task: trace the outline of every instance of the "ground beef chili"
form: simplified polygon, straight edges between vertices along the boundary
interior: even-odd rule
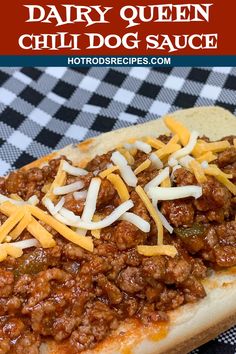
[[[206,277],[209,268],[218,269],[236,265],[236,244],[235,197],[219,182],[213,177],[207,177],[207,181],[202,185],[203,191],[202,197],[196,200],[190,198],[161,202],[161,211],[174,228],[174,234],[164,233],[164,243],[172,244],[178,249],[178,255],[174,258],[163,256],[145,257],[137,253],[136,246],[143,244],[156,245],[156,227],[143,203],[135,191],[129,188],[131,198],[134,203],[133,212],[152,224],[150,233],[144,233],[128,221],[119,221],[101,231],[101,239],[94,239],[94,252],[90,253],[61,237],[53,230],[49,228],[57,243],[54,248],[44,249],[39,247],[25,250],[23,256],[17,259],[9,257],[0,264],[0,354],[10,353],[15,354],[37,354],[41,343],[48,337],[65,344],[69,354],[78,353],[94,346],[108,336],[110,332],[118,327],[121,320],[134,317],[146,325],[157,321],[168,321],[168,311],[177,308],[183,304],[197,301],[206,295],[201,280]],[[54,180],[61,159],[54,159],[42,168],[33,168],[10,173],[6,179],[0,177],[0,193],[8,196],[16,192],[24,201],[34,194],[41,200],[44,195],[43,188]],[[97,201],[97,211],[103,215],[109,215],[119,204],[119,197],[112,184],[106,179],[102,181]],[[97,157],[87,164],[88,175],[80,177],[67,176],[67,184],[83,179],[85,191],[93,176],[106,169],[110,162],[111,152]],[[236,149],[232,147],[218,154],[216,162],[220,168],[236,177]],[[197,185],[194,174],[183,168],[174,171],[174,186]],[[84,206],[84,200],[75,200],[72,193],[66,196],[64,207],[81,216]],[[159,173],[155,168],[150,167],[138,175],[139,184],[143,186]],[[147,158],[145,153],[138,151],[132,168],[134,169]],[[18,239],[25,239],[32,237],[25,230]],[[159,139],[166,144],[171,137],[163,135]],[[1,225],[7,217],[0,213]],[[233,137],[228,137],[228,141],[233,141]]]

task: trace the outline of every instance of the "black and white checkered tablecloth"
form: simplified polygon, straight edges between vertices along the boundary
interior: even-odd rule
[[[236,68],[225,67],[203,68],[151,68],[141,67],[125,68],[63,68],[50,67],[48,68],[0,68],[0,175],[6,174],[10,169],[17,168],[55,149],[59,149],[70,143],[76,142],[111,130],[147,121],[181,108],[187,108],[195,106],[212,105],[222,106],[236,114]],[[231,354],[236,353],[236,326],[199,349],[193,351],[193,354],[201,353],[208,354]]]

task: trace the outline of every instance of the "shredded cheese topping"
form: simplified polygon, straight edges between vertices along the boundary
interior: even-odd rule
[[[195,159],[200,163],[204,162],[202,161],[207,161],[209,163],[217,159],[217,155],[215,155],[211,152],[213,151],[209,151],[205,153],[197,158]]]
[[[70,174],[70,175],[77,176],[83,176],[89,174],[87,173],[89,172],[84,169],[70,165],[67,161],[63,161],[63,171],[64,171]]]
[[[170,130],[173,133],[178,135],[181,143],[183,146],[187,145],[190,137],[190,133],[188,129],[182,124],[171,117],[169,116],[163,119],[166,125]]]
[[[27,229],[28,232],[30,233],[39,241],[43,248],[48,248],[53,247],[57,244],[56,243],[51,234],[37,221],[33,218],[32,217],[32,221],[28,224]],[[14,205],[9,202],[5,202],[2,204],[0,204],[0,211],[5,215],[9,217],[18,210],[18,207]]]
[[[193,131],[190,135],[188,144],[183,148],[175,152],[171,155],[171,158],[178,159],[187,155],[191,153],[193,150],[197,142],[197,139],[199,135],[199,133],[195,131]]]
[[[162,148],[156,151],[155,154],[161,159],[163,159],[169,155],[175,152],[176,152],[181,149],[181,147],[180,145],[175,143],[171,144],[167,143],[169,144],[166,145]]]
[[[43,199],[42,200],[43,205],[46,198],[48,198],[52,201],[54,201],[56,199],[56,195],[53,193],[54,189],[54,188],[63,186],[65,184],[66,178],[66,173],[63,169],[64,163],[66,161],[62,160],[61,161],[58,170],[58,171],[55,178],[48,191],[45,195]]]
[[[46,193],[42,201],[51,215],[36,206],[39,202],[38,196],[34,195],[25,201],[16,194],[12,194],[8,197],[0,193],[0,211],[9,218],[0,227],[0,261],[5,259],[8,255],[16,258],[22,256],[22,250],[29,247],[35,247],[39,245],[45,248],[54,247],[56,243],[52,235],[47,229],[51,228],[58,232],[61,236],[89,251],[93,252],[93,242],[91,237],[86,236],[87,231],[91,231],[91,235],[96,238],[100,238],[100,234],[102,229],[120,220],[124,220],[133,224],[143,232],[150,232],[150,223],[130,211],[135,206],[131,199],[128,187],[135,187],[136,192],[144,204],[157,227],[157,245],[153,246],[139,245],[136,251],[145,256],[165,255],[173,257],[177,254],[177,249],[172,245],[163,245],[163,226],[169,233],[173,233],[173,228],[163,214],[159,211],[158,206],[159,201],[193,197],[197,199],[202,196],[202,187],[196,185],[177,187],[171,187],[174,180],[174,171],[182,166],[193,173],[198,183],[203,185],[207,180],[207,176],[213,176],[229,190],[232,194],[236,196],[236,185],[230,180],[234,175],[225,173],[216,165],[209,163],[217,159],[216,153],[223,151],[231,146],[228,141],[208,142],[198,138],[199,134],[195,131],[191,132],[179,122],[175,121],[172,117],[167,117],[163,120],[173,135],[167,144],[153,137],[149,136],[140,140],[130,139],[127,144],[120,145],[111,157],[111,161],[105,170],[99,173],[99,169],[93,173],[99,176],[92,178],[88,190],[82,190],[86,183],[79,181],[65,185],[67,173],[73,176],[84,176],[88,174],[86,170],[72,165],[65,160],[61,160],[54,182],[43,186],[42,191]],[[101,183],[104,178],[110,181],[116,190],[121,200],[121,204],[113,210],[111,214],[102,219],[102,215],[96,214],[97,201]],[[65,196],[72,192],[75,200],[85,200],[82,215],[77,215],[64,207]],[[158,175],[146,184],[144,189],[139,185],[137,175],[152,166],[160,170]],[[130,165],[134,165],[137,149],[150,156],[133,170]],[[14,242],[22,233],[26,229],[35,238]],[[236,138],[233,142],[236,148]]]
[[[198,183],[203,183],[207,181],[207,179],[205,175],[205,172],[202,166],[197,161],[193,159],[194,160],[190,161],[189,166],[192,170]]]
[[[144,190],[147,191],[151,188],[159,185],[167,178],[169,177],[169,171],[170,171],[169,167],[166,167],[165,169],[161,171],[158,175],[145,185]]]
[[[85,191],[74,192],[73,195],[73,196],[75,200],[79,200],[86,199],[87,195],[87,191],[83,190]]]
[[[125,158],[126,159],[128,164],[133,165],[134,163],[134,159],[131,153],[127,150],[123,148],[120,148],[116,150],[121,153]]]
[[[131,168],[127,163],[127,160],[117,151],[112,153],[111,160],[114,164],[118,166],[120,171],[121,176],[128,186],[135,187],[137,184],[137,178]]]
[[[17,210],[12,213],[12,214],[0,227],[0,244],[4,239],[9,233],[17,224],[24,216],[25,211],[24,207],[15,209]]]
[[[151,153],[149,158],[150,158],[151,161],[154,166],[158,169],[164,168],[162,167],[164,166],[162,161],[161,160],[155,153]]]
[[[91,230],[91,232],[92,236],[98,239],[100,239],[101,229],[94,229],[96,230]],[[101,215],[97,214],[95,214],[93,218],[93,222],[96,222],[101,220],[102,219]]]
[[[150,231],[150,224],[145,220],[139,216],[133,213],[129,212],[125,212],[121,217],[120,220],[124,220],[129,222],[136,226],[138,228],[142,231],[146,233]]]
[[[229,179],[234,177],[233,176],[232,174],[227,174],[222,171],[218,168],[219,167],[213,164],[212,164],[208,166],[209,167],[205,169],[204,172],[209,175],[215,176],[219,176],[220,175],[224,177]]]
[[[134,145],[138,150],[142,151],[147,154],[151,152],[152,149],[150,145],[144,142],[140,141],[137,140],[134,144]]]
[[[146,140],[147,144],[149,144],[149,145],[157,150],[165,146],[165,144],[161,141],[158,139],[156,139],[152,137],[148,137],[144,140]]]
[[[118,166],[112,166],[99,173],[99,177],[101,178],[105,178],[110,174],[119,169]]]
[[[178,253],[178,252],[175,246],[171,245],[160,245],[152,246],[142,245],[138,245],[137,248],[138,253],[145,256],[154,256],[165,255],[174,258]]]
[[[156,211],[152,204],[147,195],[141,186],[137,186],[135,189],[136,192],[139,196],[141,200],[142,200],[148,211],[151,216],[156,224],[157,228],[157,242],[159,245],[163,244],[163,226],[159,216]]]
[[[226,176],[220,175],[215,176],[216,179],[228,188],[230,192],[234,195],[236,195],[236,185],[234,184],[225,177]]]
[[[169,177],[168,177],[161,182],[161,187],[168,188],[166,187],[171,187],[171,181]]]
[[[53,190],[53,194],[56,195],[64,195],[70,193],[72,193],[83,188],[84,186],[84,182],[80,181],[76,181],[78,182],[71,183],[71,184],[60,187],[55,187]]]
[[[107,177],[107,179],[111,182],[118,193],[119,196],[122,202],[129,200],[130,196],[127,188],[124,182],[119,175],[111,173]]]
[[[190,185],[191,186],[171,187],[172,188],[154,187],[150,188],[147,193],[151,198],[155,198],[160,201],[161,200],[172,200],[184,198],[189,197],[193,197],[196,199],[200,198],[202,195],[202,187],[198,186]]]
[[[29,211],[27,210],[26,210],[23,217],[22,218],[18,224],[10,233],[11,238],[14,240],[18,238],[31,221],[32,219],[32,217]]]
[[[78,245],[87,250],[92,252],[93,250],[93,243],[91,238],[89,237],[84,237],[77,234],[68,227],[61,223],[57,220],[51,216],[47,214],[39,208],[35,206],[29,206],[29,210],[30,210],[32,215],[46,224],[50,226],[54,229],[61,235],[68,240]]]
[[[133,200],[127,200],[129,201],[124,202],[117,207],[117,208],[113,210],[113,212],[100,221],[94,222],[86,222],[82,220],[78,221],[77,225],[73,225],[83,229],[92,230],[101,229],[111,225],[116,221],[126,212],[131,209],[134,205],[132,201]]]
[[[137,175],[142,172],[146,169],[151,165],[151,160],[149,159],[147,159],[139,165],[134,171],[134,174]]]
[[[210,152],[214,153],[215,152],[221,152],[230,147],[230,143],[229,142],[224,140],[225,141],[214,142],[208,143],[204,141],[198,141],[195,147],[192,152],[192,155],[195,157],[199,157],[203,154],[210,151]]]
[[[91,221],[94,215],[96,209],[96,205],[99,191],[101,183],[101,179],[99,178],[92,178],[92,179],[89,186],[85,203],[83,212],[81,218],[84,221]]]

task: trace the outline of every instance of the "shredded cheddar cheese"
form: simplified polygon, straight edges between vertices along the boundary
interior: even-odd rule
[[[163,255],[168,256],[174,258],[178,253],[178,252],[175,246],[171,245],[156,245],[152,246],[146,245],[138,245],[137,248],[138,253],[143,255],[146,256],[154,256]]]
[[[91,230],[91,232],[92,236],[98,239],[100,239],[101,229],[97,229],[95,230]],[[101,215],[97,214],[95,214],[93,218],[93,222],[96,222],[101,220],[102,219]]]
[[[47,183],[49,184],[45,184],[42,188],[42,192],[46,194],[47,193],[49,192],[51,185],[51,183]]]
[[[165,144],[161,141],[158,139],[156,139],[152,137],[147,137],[145,140],[146,144],[147,143],[152,147],[157,150],[165,146]]]
[[[182,147],[178,144],[170,144],[168,145],[168,144],[166,145],[160,149],[155,152],[156,155],[161,159],[162,159],[175,152],[181,148]]]
[[[55,240],[53,238],[52,234],[47,231],[38,221],[33,218],[32,217],[32,221],[28,224],[27,229],[34,237],[36,239],[37,239],[43,248],[50,248],[55,246],[56,244]]]
[[[16,227],[11,231],[10,235],[12,238],[14,240],[20,236],[20,235],[29,224],[31,222],[32,218],[31,214],[26,209],[24,216]]]
[[[231,174],[227,174],[222,171],[215,165],[209,165],[209,168],[208,168],[204,170],[206,174],[214,176],[218,181],[224,185],[225,185],[225,187],[229,189],[229,190],[232,194],[236,195],[236,185],[229,180],[229,179],[233,177]]]
[[[65,184],[66,178],[66,173],[63,169],[63,166],[64,160],[61,160],[56,177],[55,178],[48,191],[42,200],[43,203],[45,199],[48,198],[53,202],[57,197],[53,192],[54,188],[63,186]]]
[[[161,182],[161,187],[165,187],[166,188],[171,187],[171,181],[169,177],[166,178],[166,179]]]
[[[158,234],[157,237],[157,241],[158,245],[162,245],[163,243],[163,226],[159,216],[156,211],[150,200],[145,192],[141,186],[140,185],[135,188],[136,193],[138,194],[140,198],[143,202],[147,209],[149,213],[155,222],[157,227]]]
[[[29,224],[28,223],[27,230],[39,241],[43,248],[49,248],[55,246],[56,244],[55,240],[54,240],[52,235],[37,221],[33,218]],[[2,204],[0,204],[0,211],[5,215],[9,217],[18,210],[18,207],[14,205],[9,202],[5,202]]]
[[[8,243],[3,243],[5,244],[0,244],[0,262],[4,261],[7,257],[8,255],[14,258],[20,258],[23,253],[22,249],[16,247]]]
[[[134,164],[134,159],[130,152],[124,148],[120,148],[116,150],[118,151],[124,156],[128,163],[130,165]]]
[[[10,198],[17,201],[24,201],[18,194],[14,193],[12,193],[11,195],[10,193]]]
[[[176,134],[174,135],[173,135],[171,139],[168,141],[167,145],[176,144],[178,143],[180,139],[179,140],[179,136]]]
[[[46,224],[50,226],[54,229],[61,235],[68,240],[74,243],[91,252],[93,251],[93,242],[91,238],[89,237],[80,236],[80,235],[76,233],[68,227],[49,215],[39,208],[35,206],[29,206],[29,209],[32,215]]]
[[[4,261],[7,257],[8,256],[6,248],[4,244],[0,244],[0,262]]]
[[[4,246],[8,255],[14,258],[18,258],[22,256],[23,252],[22,249],[16,247],[8,243],[7,243],[5,244],[4,245]]]
[[[129,152],[134,158],[135,156],[136,155],[138,150],[134,147],[133,146],[130,150],[129,148]]]
[[[206,170],[205,168],[205,173],[209,175],[215,176],[219,176],[220,175],[224,177],[229,179],[233,178],[233,175],[231,174],[227,174],[220,170],[217,165],[211,164]]]
[[[104,178],[105,178],[110,174],[119,169],[119,167],[117,166],[112,166],[108,168],[99,173],[99,177]]]
[[[190,133],[188,129],[183,125],[182,124],[171,117],[169,116],[168,116],[164,118],[164,121],[166,125],[170,130],[173,133],[178,135],[180,141],[183,146],[187,145],[188,142],[190,137]]]
[[[107,178],[113,185],[117,191],[118,194],[122,202],[127,201],[130,197],[128,190],[124,182],[120,176],[112,173],[108,175]]]
[[[18,223],[23,217],[25,212],[25,208],[23,207],[21,208],[16,208],[16,209],[12,214],[0,227],[0,241],[1,243],[4,239],[9,233]]]
[[[209,163],[215,160],[216,158],[217,160],[217,155],[215,155],[210,151],[207,152],[195,159],[200,163],[204,162],[202,161],[207,161]]]
[[[205,171],[199,163],[199,162],[193,159],[194,160],[190,161],[189,166],[195,176],[196,179],[199,184],[203,183],[207,181],[207,179],[204,172]]]
[[[128,164],[133,165],[135,161],[134,158],[131,153],[127,150],[124,152],[124,157],[125,157],[128,163]]]
[[[209,151],[213,153],[220,152],[224,151],[226,149],[231,146],[230,145],[229,142],[224,140],[223,141],[215,142],[211,142],[209,143],[201,141],[198,140],[198,141],[195,147],[192,152],[192,154],[194,157],[198,157],[205,153]]]
[[[149,159],[147,159],[139,165],[134,171],[134,174],[137,175],[146,169],[151,165],[151,160]]]
[[[205,143],[203,148],[207,153],[207,151],[216,152],[221,152],[230,147],[230,143],[228,141],[224,140],[223,141],[207,143]]]
[[[233,195],[236,195],[236,185],[234,184],[230,181],[224,176],[220,175],[215,176],[215,178],[221,183],[226,186]]]

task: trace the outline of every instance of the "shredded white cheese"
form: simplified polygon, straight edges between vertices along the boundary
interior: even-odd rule
[[[81,217],[82,220],[87,222],[91,221],[94,215],[96,209],[96,205],[99,191],[101,183],[101,179],[99,178],[92,178],[92,179],[89,186],[86,199],[84,208],[83,213]]]
[[[80,192],[75,192],[74,191],[73,196],[75,200],[79,200],[86,199],[87,195],[87,191],[78,191]]]
[[[13,246],[21,249],[25,249],[27,248],[39,246],[39,242],[36,239],[32,238],[33,239],[28,239],[20,241],[8,243]]]
[[[173,231],[173,228],[165,217],[160,211],[157,204],[158,202],[157,198],[153,198],[152,201],[152,203],[158,214],[162,223],[162,224],[166,230],[170,233],[174,232]]]
[[[27,203],[33,205],[37,205],[39,202],[39,200],[37,196],[35,195],[31,196],[27,201]]]
[[[46,208],[47,208],[51,215],[52,213],[53,217],[56,213],[55,212],[55,207],[53,203],[50,198],[45,198],[44,200],[44,204]]]
[[[133,213],[129,212],[125,212],[121,217],[120,220],[124,220],[129,222],[131,223],[141,230],[141,231],[146,232],[146,233],[150,231],[150,224],[145,220],[139,216]]]
[[[178,161],[181,166],[185,168],[188,168],[189,163],[195,159],[189,155],[187,155],[179,159],[179,161]]]
[[[174,176],[175,171],[183,167],[181,165],[177,165],[173,167],[172,172],[170,177],[171,181],[174,181],[175,179],[175,174]]]
[[[169,177],[169,171],[170,171],[169,167],[166,167],[165,169],[161,171],[158,175],[145,185],[144,190],[147,191],[151,188],[156,186],[160,185],[161,182],[165,180],[165,179]]]
[[[77,223],[74,222],[68,219],[61,215],[61,213],[55,213],[57,214],[53,215],[54,218],[63,224],[69,226],[73,227],[77,227]]]
[[[45,198],[44,203],[45,206],[48,210],[53,216],[60,211],[63,206],[65,202],[65,198],[63,197],[62,197],[59,202],[55,205],[53,203],[50,199],[51,198]]]
[[[196,145],[199,134],[198,132],[194,131],[190,134],[190,136],[189,141],[187,145],[183,148],[173,153],[170,157],[171,158],[178,159],[191,153],[195,146]]]
[[[131,168],[128,164],[127,161],[122,154],[117,151],[116,151],[112,153],[111,160],[114,164],[118,166],[120,171],[121,176],[127,185],[134,187],[138,184],[137,183],[138,180]]]
[[[175,158],[171,157],[168,159],[168,164],[170,167],[174,167],[174,166],[178,165],[178,162]]]
[[[71,165],[66,161],[64,161],[63,164],[63,170],[69,174],[75,176],[82,176],[88,174],[88,173],[89,172],[84,169],[77,167],[75,167]]]
[[[25,203],[26,202],[22,201],[15,200],[11,198],[7,197],[4,195],[0,194],[0,204],[6,202],[6,201],[10,202],[15,205],[24,205]]]
[[[137,140],[133,145],[139,150],[147,154],[151,152],[152,150],[151,146],[148,144],[144,142],[140,141]]]
[[[86,222],[82,220],[81,220],[75,225],[78,227],[83,229],[92,230],[101,229],[111,225],[112,224],[116,221],[126,212],[131,209],[134,205],[132,201],[133,200],[129,200],[125,202],[124,202],[117,207],[113,212],[100,221],[96,222]]]
[[[63,206],[65,202],[65,197],[62,197],[59,201],[55,206],[54,208],[54,212],[55,214],[59,212]]]
[[[189,197],[193,197],[196,199],[202,196],[202,187],[198,186],[190,185],[192,186],[171,187],[170,188],[162,187],[153,187],[148,190],[148,194],[150,198],[160,200],[172,200],[184,198]]]
[[[75,214],[71,211],[63,207],[62,207],[59,213],[62,216],[70,222],[75,223],[76,223],[80,220],[80,216],[79,216]]]
[[[54,194],[57,195],[63,195],[74,192],[83,188],[84,186],[84,182],[80,181],[78,181],[61,187],[55,187],[53,191]]]
[[[82,236],[86,236],[86,234],[88,230],[79,228],[76,228],[75,232],[79,235]]]
[[[152,162],[153,165],[158,169],[164,168],[162,167],[164,166],[162,161],[161,160],[155,153],[151,153],[149,157]]]

